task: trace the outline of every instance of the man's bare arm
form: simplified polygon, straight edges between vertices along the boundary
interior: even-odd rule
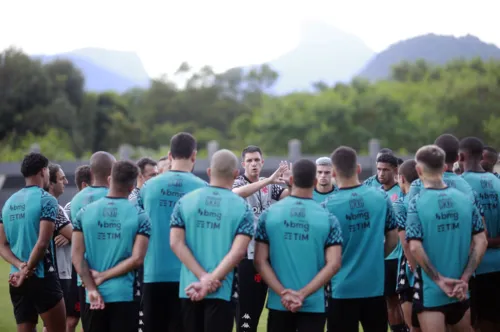
[[[59,230],[59,234],[63,236],[70,241],[71,241],[72,237],[73,228],[71,224],[67,224],[67,225],[63,227],[63,228]]]
[[[246,198],[252,195],[266,186],[272,184],[273,182],[271,178],[267,178],[259,181],[242,186],[238,187],[232,189],[233,192],[243,198]]]
[[[398,241],[398,238],[397,229],[393,229],[385,233],[384,253],[385,254],[384,258],[391,254],[394,249],[397,245]]]
[[[267,285],[277,294],[281,294],[285,289],[277,277],[269,262],[269,244],[262,242],[256,242],[255,247],[254,263],[255,267],[258,272],[262,277]]]
[[[205,274],[207,273],[203,268],[198,262],[185,242],[185,229],[178,227],[172,227],[170,231],[170,245],[172,250],[184,265],[199,279]]]
[[[223,259],[215,269],[211,273],[214,280],[222,281],[238,264],[245,256],[249,244],[251,240],[251,237],[244,235],[237,235],[234,240],[231,248],[227,255]]]
[[[325,254],[326,264],[314,278],[303,288],[299,290],[299,294],[304,298],[306,298],[310,295],[314,293],[319,289],[327,284],[338,271],[341,266],[341,261],[342,245],[335,245],[327,248]]]
[[[149,238],[146,236],[138,234],[135,239],[132,255],[115,266],[105,271],[100,272],[100,277],[102,277],[103,281],[109,280],[120,276],[128,273],[142,266],[148,248]]]
[[[21,270],[24,263],[17,257],[13,253],[7,240],[4,227],[2,223],[0,223],[0,256],[6,261],[13,266],[14,266],[18,269]]]
[[[40,226],[38,239],[32,251],[27,263],[27,267],[29,271],[33,270],[43,258],[52,238],[54,232],[55,226],[54,221],[44,220],[40,220]]]
[[[481,232],[482,233],[475,234],[472,238],[472,242],[467,265],[462,275],[461,280],[468,282],[474,272],[477,268],[481,261],[487,248],[488,242],[485,233]]]
[[[90,271],[87,260],[84,258],[85,250],[84,236],[82,232],[78,231],[74,231],[72,235],[72,261],[74,266],[77,273],[81,278],[83,283],[88,291],[94,291],[98,289],[93,278]]]
[[[440,278],[440,274],[430,261],[424,249],[421,241],[417,240],[410,240],[409,247],[410,245],[410,251],[413,256],[418,264],[433,281],[437,282]]]

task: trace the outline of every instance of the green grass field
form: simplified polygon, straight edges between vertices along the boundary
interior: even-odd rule
[[[13,315],[13,311],[8,289],[8,281],[9,267],[7,263],[0,259],[0,332],[16,332],[16,326],[15,321]],[[267,311],[266,308],[261,316],[259,325],[258,332],[266,332],[267,324]],[[38,331],[42,331],[40,326]],[[359,332],[362,332],[361,326],[360,328]],[[41,320],[39,324],[41,327]]]

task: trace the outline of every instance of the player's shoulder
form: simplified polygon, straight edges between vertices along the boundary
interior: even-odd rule
[[[59,206],[57,199],[55,197],[45,190],[41,188],[39,188],[40,192],[40,198],[42,202],[42,204],[52,204],[58,206]]]
[[[419,188],[422,187],[422,182],[420,178],[417,179],[412,182],[410,187],[414,187],[415,189],[415,187]]]

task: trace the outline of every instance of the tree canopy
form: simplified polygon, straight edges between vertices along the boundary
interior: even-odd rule
[[[323,82],[314,83],[315,92],[296,92],[281,96],[271,96],[268,92],[280,75],[267,65],[257,66],[251,69],[234,68],[218,75],[208,65],[195,72],[187,63],[181,64],[176,74],[188,78],[185,88],[180,88],[165,76],[152,80],[149,89],[134,89],[120,95],[111,91],[99,94],[84,91],[85,76],[70,61],[58,60],[44,64],[31,58],[20,49],[10,48],[0,54],[0,161],[19,161],[32,143],[37,142],[48,157],[57,160],[69,160],[83,158],[93,151],[101,150],[116,151],[122,143],[136,147],[137,154],[148,154],[158,156],[165,152],[171,136],[180,130],[194,133],[202,149],[210,139],[219,141],[221,147],[237,150],[248,144],[260,145],[268,154],[285,154],[289,139],[301,139],[304,153],[309,154],[329,153],[338,145],[348,145],[364,153],[369,139],[378,138],[383,146],[403,152],[413,152],[422,145],[431,143],[440,133],[449,132],[459,137],[476,136],[493,146],[500,146],[500,140],[495,128],[500,127],[500,61],[485,62],[479,59],[453,61],[443,66],[434,66],[422,60],[412,63],[404,62],[393,66],[391,79],[374,83],[355,78],[350,84],[327,85]]]

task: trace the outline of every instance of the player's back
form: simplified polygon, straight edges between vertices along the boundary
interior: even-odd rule
[[[413,239],[422,240],[422,244],[429,259],[438,271],[444,276],[459,280],[467,264],[471,242],[474,218],[480,220],[479,213],[469,198],[464,194],[456,189],[450,187],[442,189],[426,189],[413,198],[409,203],[408,210],[408,218],[406,228],[407,240]],[[458,301],[449,297],[424,273],[420,271],[423,287],[421,286],[425,295],[423,299],[425,308],[443,305]]]
[[[171,223],[172,227],[180,227],[185,229],[185,239],[186,243],[199,263],[207,271],[213,271],[230,251],[235,235],[242,234],[252,236],[254,231],[252,210],[245,200],[228,189],[210,186],[193,191],[186,195],[178,202],[172,215]],[[206,298],[219,298],[229,302],[233,280],[233,273],[229,273],[222,282],[222,286],[214,293],[210,294]],[[182,265],[180,283],[180,297],[186,297],[184,290],[190,283],[198,281],[196,277],[186,266]]]
[[[58,204],[56,199],[46,191],[37,186],[28,186],[13,194],[6,202],[2,210],[2,221],[8,243],[14,255],[22,261],[25,262],[29,261],[30,255],[38,240],[40,228],[40,220],[43,219],[55,222],[58,211]],[[55,269],[53,263],[53,248],[51,244],[45,258],[39,262],[36,268],[35,275],[39,277],[43,277],[49,273],[54,273]],[[11,272],[19,271],[13,266],[11,266]]]
[[[131,256],[136,235],[141,234],[149,235],[149,218],[143,210],[132,203],[126,198],[116,198],[104,197],[84,207],[78,214],[74,223],[75,231],[83,231],[86,254],[86,258],[89,264],[89,268],[101,272],[108,270]],[[132,301],[133,297],[134,271],[105,282],[97,288],[103,297],[105,302],[125,302]]]
[[[364,185],[360,185],[352,188],[342,188],[331,196],[323,204],[329,211],[336,216],[340,224],[343,242],[342,249],[342,267],[332,280],[332,298],[338,298],[342,299],[375,297],[382,296],[384,292],[384,241],[386,232],[396,228],[395,220],[391,202],[385,193],[379,189]]]
[[[77,214],[80,210],[80,209],[93,202],[107,195],[109,188],[102,186],[88,186],[76,194],[73,198],[70,203],[70,217],[72,222],[75,219]]]
[[[485,221],[488,237],[492,238],[500,236],[500,200],[499,196],[500,190],[500,180],[494,174],[485,172],[465,172],[462,176],[470,185],[476,193],[484,214]],[[500,271],[500,248],[488,248],[479,266],[476,271],[479,274],[491,273]]]
[[[446,171],[443,175],[443,181],[448,187],[456,189],[468,196],[471,200],[475,201],[476,199],[473,188],[469,184],[464,178],[450,171]],[[408,196],[409,201],[410,200],[424,189],[425,189],[421,180],[417,179],[412,182]]]
[[[290,196],[274,204],[262,214],[256,236],[257,241],[269,242],[270,261],[274,271],[282,284],[287,289],[299,290],[306,286],[319,272],[325,265],[325,251],[328,246],[342,244],[340,227],[335,216],[311,199]],[[313,294],[306,298],[300,312],[325,312],[325,298],[323,289],[319,289]],[[270,290],[268,307],[275,310],[286,311],[281,302],[281,296]]]
[[[144,265],[144,282],[148,283],[157,282],[178,282],[179,278],[181,265],[180,261],[170,248],[170,218],[175,205],[184,195],[192,191],[207,185],[205,181],[188,172],[174,171],[169,171],[153,178],[147,181],[141,189],[139,196],[138,203],[145,211],[149,215],[151,224],[154,231],[151,235]]]

